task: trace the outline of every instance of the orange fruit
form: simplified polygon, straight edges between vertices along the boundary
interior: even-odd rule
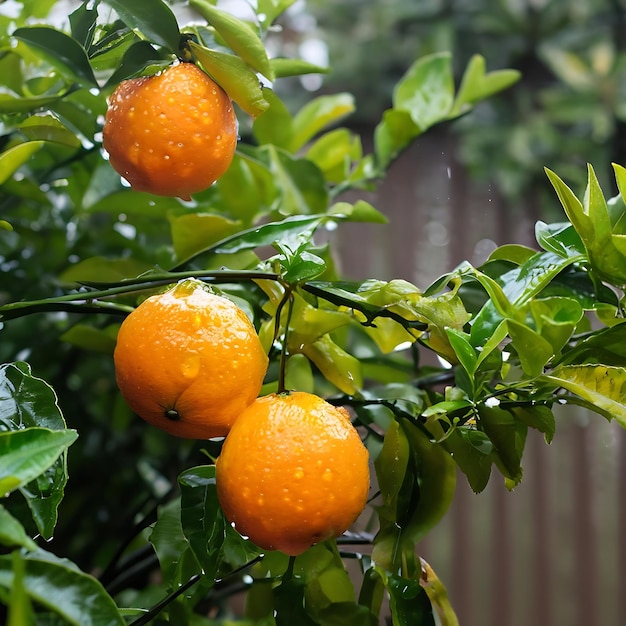
[[[133,189],[164,196],[178,196],[188,201],[191,194],[205,190],[227,170],[235,152],[237,140],[237,122],[232,103],[226,92],[203,71],[192,63],[178,63],[155,75],[125,80],[118,85],[110,97],[103,130],[103,144],[113,168],[128,181]]]
[[[258,396],[267,368],[268,360],[254,327],[243,310],[227,298],[212,293],[198,280],[186,280],[161,294],[148,298],[126,317],[119,330],[114,356],[116,379],[120,390],[130,407],[143,419],[173,435],[190,438],[207,438],[225,436],[238,415]]]
[[[369,487],[368,453],[344,408],[335,407],[314,394],[294,391],[268,395],[257,399],[237,419],[225,441],[216,463],[216,483],[218,498],[226,518],[242,534],[264,549],[281,551],[289,555],[298,555],[315,543],[341,535],[355,521],[366,505]]]

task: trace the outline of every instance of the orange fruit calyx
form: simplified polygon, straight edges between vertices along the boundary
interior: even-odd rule
[[[182,62],[170,66],[158,74],[125,80],[118,85],[110,97],[103,130],[103,146],[108,153],[111,166],[136,190],[163,196],[180,197],[185,200],[191,200],[191,194],[203,191],[226,172],[234,156],[238,135],[237,120],[232,103],[227,93],[194,63]]]

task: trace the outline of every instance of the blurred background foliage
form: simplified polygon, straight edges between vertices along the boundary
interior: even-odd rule
[[[585,160],[593,164],[606,190],[613,184],[610,162],[626,163],[626,2],[622,0],[449,0],[384,0],[376,2],[365,0],[310,0],[304,8],[290,12],[291,20],[279,38],[286,49],[298,45],[301,54],[319,55],[323,43],[333,71],[311,86],[330,92],[344,90],[355,94],[359,109],[350,121],[366,131],[389,105],[392,89],[413,58],[436,51],[450,50],[459,74],[473,53],[483,54],[490,70],[513,68],[522,72],[522,79],[516,86],[483,102],[465,118],[450,125],[458,141],[457,156],[475,178],[493,184],[511,208],[545,184],[543,165],[558,171],[578,189],[585,183]],[[552,193],[540,201],[544,212],[554,205]]]

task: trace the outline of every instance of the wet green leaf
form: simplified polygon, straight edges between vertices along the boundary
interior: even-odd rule
[[[322,135],[313,143],[307,152],[306,157],[316,164],[329,182],[340,183],[346,179],[352,163],[361,158],[362,154],[360,138],[345,128],[338,128]]]
[[[530,406],[514,407],[510,409],[517,420],[525,424],[529,427],[533,428],[544,434],[546,442],[550,443],[554,436],[556,428],[555,419],[553,412],[548,406],[542,405],[528,405]]]
[[[353,96],[347,93],[339,93],[331,95],[319,96],[303,106],[293,118],[293,134],[289,148],[294,154],[319,132],[328,126],[338,122],[356,109]]]
[[[132,258],[120,258],[116,259],[101,257],[90,257],[68,267],[60,276],[60,280],[65,284],[97,282],[119,282],[128,278],[133,278],[149,270],[154,266]]]
[[[252,128],[254,136],[260,145],[271,144],[284,149],[289,149],[293,136],[293,122],[292,117],[286,106],[273,90],[267,88],[263,88],[263,95],[269,106],[264,112],[255,119]]]
[[[193,42],[189,42],[190,49],[206,71],[226,92],[230,98],[234,101],[247,113],[253,118],[257,117],[268,108],[269,104],[265,98],[261,85],[254,71],[238,56],[211,49]]]
[[[405,111],[409,113],[412,120],[421,132],[448,117],[453,103],[454,93],[454,82],[451,63],[451,55],[447,52],[431,54],[417,59],[397,84],[393,94],[393,108],[398,111]]]
[[[56,29],[46,26],[30,26],[16,29],[12,35],[18,39],[36,50],[52,65],[70,80],[82,84],[97,86],[97,82],[85,50],[77,41],[70,36]]]
[[[450,117],[457,116],[470,108],[477,102],[509,87],[519,80],[521,75],[519,71],[508,69],[486,73],[485,58],[481,55],[475,54],[471,58],[464,72],[458,92],[455,99],[453,108],[450,113]]]
[[[46,551],[39,550],[21,555],[24,565],[23,588],[31,600],[55,613],[64,623],[74,626],[124,626],[126,623],[113,600],[95,578],[81,571],[67,559],[61,559]],[[14,586],[14,567],[13,558],[11,554],[0,556],[0,586],[9,590]]]
[[[37,544],[29,537],[21,523],[3,506],[0,503],[0,545],[10,547],[14,547],[18,546],[26,549],[32,551],[37,549]]]
[[[395,574],[385,573],[383,578],[390,600],[393,626],[435,626],[435,620],[430,600],[427,594],[418,581],[404,578]]]
[[[454,429],[441,444],[453,457],[456,464],[465,475],[472,490],[476,493],[483,491],[489,481],[493,459],[492,455],[493,444],[486,434],[473,428],[462,426]]]
[[[377,168],[382,173],[389,165],[414,139],[424,131],[414,121],[408,111],[392,109],[388,109],[383,115],[374,132],[374,146]]]
[[[578,257],[586,252],[582,240],[573,225],[569,222],[552,224],[547,224],[542,221],[537,221],[535,227],[535,235],[538,243],[544,250],[549,251],[564,257]]]
[[[25,163],[39,150],[43,147],[44,141],[29,141],[10,148],[0,154],[0,185],[6,181]]]
[[[626,428],[626,372],[625,368],[601,365],[589,364],[585,365],[571,365],[558,367],[544,379],[565,389],[585,400],[590,408],[603,415],[608,419],[615,419],[622,428]]]
[[[383,509],[378,513],[387,519],[395,522],[399,493],[405,478],[410,456],[409,442],[404,431],[396,420],[392,420],[385,434],[383,446],[374,464],[383,503]]]
[[[105,0],[106,3],[114,9],[128,27],[140,33],[149,40],[165,48],[174,53],[178,52],[180,40],[180,33],[176,19],[172,11],[166,3],[161,0],[133,0],[132,5],[122,0]]]
[[[252,68],[270,80],[274,78],[273,72],[263,42],[251,24],[229,13],[218,8],[206,0],[190,0],[190,6],[194,9],[211,24],[226,43],[240,58]]]
[[[270,64],[275,78],[281,78],[309,74],[328,73],[330,68],[321,66],[299,59],[279,57],[270,58]]]
[[[215,465],[194,467],[181,473],[179,477],[179,483],[181,490],[181,515],[182,529],[194,555],[200,564],[205,575],[209,579],[213,579],[216,573],[225,536],[225,522],[219,506],[215,484]]]
[[[282,215],[289,215],[319,213],[325,212],[328,207],[328,191],[322,172],[309,159],[297,158],[286,151],[271,145],[267,145],[262,148],[260,153],[275,182],[279,194],[275,202],[275,207]]]
[[[0,424],[10,431],[24,432],[31,427],[40,427],[58,432],[65,432],[66,425],[57,403],[56,395],[50,386],[42,379],[32,376],[29,366],[24,362],[0,365]],[[68,479],[66,459],[66,452],[62,452],[56,461],[35,479],[20,489],[22,495],[25,499],[40,533],[46,540],[52,536],[57,521],[58,507],[63,498],[65,485]],[[11,508],[9,502],[6,507]]]
[[[57,143],[73,148],[77,148],[81,145],[79,140],[76,135],[51,115],[36,115],[30,117],[20,124],[19,128],[24,135],[31,141],[44,141]]]
[[[538,333],[529,327],[514,320],[507,320],[508,333],[519,358],[522,369],[525,374],[531,378],[539,376],[543,371],[548,362],[554,353],[552,345]]]
[[[6,494],[32,481],[45,472],[67,449],[76,439],[78,435],[75,430],[52,430],[44,428],[32,427],[22,430],[0,432],[0,494]]]
[[[241,231],[241,222],[228,219],[222,216],[209,213],[187,213],[181,215],[171,216],[169,220],[171,229],[172,240],[176,257],[181,260],[191,257],[215,243]]]
[[[507,480],[506,485],[511,489],[522,480],[522,473],[521,461],[526,439],[527,428],[526,424],[516,420],[511,412],[502,408],[479,405],[478,410],[480,427],[487,435],[493,444],[496,463]]]
[[[324,335],[319,339],[302,347],[301,352],[311,360],[324,376],[331,383],[344,393],[351,395],[355,394],[363,385],[361,365],[360,360],[347,352],[332,340],[329,335]]]

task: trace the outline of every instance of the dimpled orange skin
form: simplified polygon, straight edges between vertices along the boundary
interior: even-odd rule
[[[189,200],[191,194],[205,190],[227,170],[232,160],[237,144],[237,120],[230,98],[206,73],[192,63],[180,63],[171,66],[157,75],[126,80],[119,84],[110,97],[103,130],[103,146],[108,153],[111,166],[128,181],[134,190]]]
[[[216,483],[218,497],[225,516],[243,536],[247,536],[259,547],[269,550],[279,550],[294,557],[316,543],[340,535],[351,526],[366,505],[369,487],[369,455],[345,409],[332,406],[318,396],[303,392],[290,392],[285,394],[273,394],[259,398],[239,416],[225,441],[216,463]]]
[[[129,406],[144,420],[176,436],[199,439],[225,436],[238,415],[258,396],[266,371],[268,360],[255,330],[245,313],[229,299],[211,293],[189,280],[164,293],[148,298],[126,317],[119,331],[114,356],[117,383]]]

